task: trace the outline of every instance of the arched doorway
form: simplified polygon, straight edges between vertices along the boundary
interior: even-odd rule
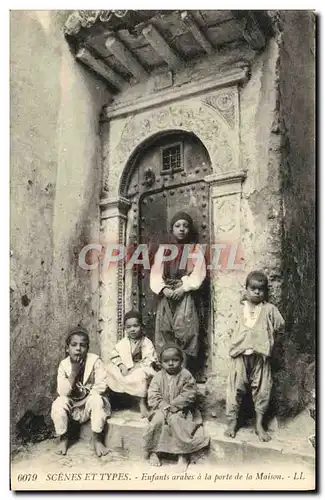
[[[168,242],[168,236],[170,220],[173,214],[180,210],[186,210],[193,218],[200,243],[210,245],[210,213],[209,186],[204,179],[212,173],[210,157],[202,142],[193,134],[176,130],[158,134],[139,147],[132,156],[121,180],[121,195],[131,202],[126,229],[126,243],[129,248],[133,248],[140,244],[148,244],[149,256],[153,256],[159,244]],[[156,298],[150,289],[149,283],[150,271],[139,265],[126,272],[125,303],[141,311],[147,336],[154,341]],[[198,361],[198,378],[203,380],[210,364],[210,289],[208,276],[200,292],[201,302],[200,351]]]

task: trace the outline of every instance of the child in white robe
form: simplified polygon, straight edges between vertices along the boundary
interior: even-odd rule
[[[95,451],[98,457],[105,455],[109,452],[102,443],[102,433],[105,423],[111,412],[109,400],[104,394],[107,388],[105,380],[106,374],[104,366],[98,355],[88,352],[89,346],[89,334],[83,327],[77,327],[70,332],[66,340],[66,351],[68,355],[59,365],[57,379],[57,391],[59,395],[52,405],[51,416],[57,434],[60,438],[58,453],[63,455],[67,452],[69,441],[68,426],[70,419],[84,424],[90,417]]]
[[[106,366],[107,376],[106,380],[107,384],[112,391],[120,393],[125,393],[139,398],[140,411],[142,417],[146,417],[148,412],[146,402],[147,391],[150,380],[155,373],[154,364],[157,363],[157,356],[151,340],[144,335],[141,325],[141,316],[139,312],[135,311],[129,311],[124,318],[124,323],[125,337],[120,341],[116,345],[110,356],[110,363]]]

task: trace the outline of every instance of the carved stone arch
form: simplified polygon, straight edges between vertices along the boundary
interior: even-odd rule
[[[145,151],[153,145],[159,141],[164,138],[169,138],[176,140],[178,136],[184,137],[184,136],[194,140],[199,143],[202,148],[206,153],[211,163],[210,157],[208,152],[205,146],[201,141],[194,133],[186,131],[182,129],[170,129],[155,133],[140,143],[131,154],[123,170],[120,182],[119,191],[119,196],[123,197],[127,197],[127,193],[129,185],[130,180],[134,172],[137,167],[138,161],[143,153]]]
[[[227,241],[235,244],[240,239],[242,185],[246,176],[240,165],[239,98],[237,84],[224,88],[200,94],[131,114],[120,115],[109,121],[108,150],[104,164],[104,195],[101,201],[101,236],[110,242],[113,238],[121,244],[137,245],[140,240],[139,209],[136,205],[141,197],[142,184],[145,180],[144,176],[139,177],[140,182],[130,182],[132,190],[128,192],[129,182],[136,172],[142,153],[155,148],[155,142],[176,134],[189,134],[203,145],[209,159],[209,168],[195,169],[191,174],[194,182],[198,181],[209,202],[204,204],[208,211],[211,221],[202,232],[202,240],[210,238],[211,242]],[[132,307],[140,296],[134,294],[131,272],[126,272],[123,259],[115,266],[111,266],[103,276],[101,287],[100,312],[100,327],[103,358],[112,348],[115,341],[123,335],[122,319],[125,310]],[[233,320],[229,315],[229,300],[235,304],[237,299],[237,287],[226,273],[217,273],[214,277],[211,293],[211,316],[210,343],[212,355],[211,364],[212,368],[218,371],[223,384],[227,373],[219,370],[228,356],[227,345],[229,322]],[[160,177],[160,187],[175,189],[171,186],[183,172],[177,172],[172,180],[159,173],[154,182]],[[150,202],[161,202],[155,196],[161,190],[151,186],[148,196]],[[175,186],[179,191],[184,190],[184,186]]]
[[[237,117],[238,107],[236,101],[238,97],[237,92],[229,92],[229,102],[225,104],[224,100],[217,99],[220,93],[216,92],[208,96],[193,98],[188,102],[177,102],[159,109],[151,109],[141,113],[112,122],[110,138],[111,154],[109,160],[108,176],[107,183],[111,186],[111,196],[117,196],[123,188],[127,175],[126,171],[130,166],[130,161],[139,150],[139,147],[154,138],[157,134],[172,130],[179,130],[193,134],[198,138],[205,147],[209,155],[214,173],[218,174],[238,169],[238,140]],[[223,104],[226,109],[221,109]]]

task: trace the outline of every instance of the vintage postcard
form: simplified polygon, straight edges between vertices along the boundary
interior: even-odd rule
[[[10,202],[11,422],[11,490],[33,490],[225,490],[312,491],[316,488],[315,295],[315,12],[308,10],[11,10],[10,15]]]

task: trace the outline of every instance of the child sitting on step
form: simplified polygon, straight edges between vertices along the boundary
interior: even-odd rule
[[[148,413],[146,402],[147,391],[150,380],[155,373],[154,365],[157,361],[157,356],[153,345],[150,339],[145,336],[142,330],[141,316],[138,311],[131,311],[125,314],[124,321],[124,325],[125,337],[120,341],[116,345],[110,356],[110,363],[106,366],[107,376],[106,380],[107,384],[112,391],[120,393],[124,393],[138,397],[141,415],[144,419]]]
[[[284,320],[276,306],[268,302],[268,280],[264,272],[254,271],[246,277],[246,297],[243,302],[237,330],[231,339],[230,356],[230,367],[227,390],[227,410],[228,426],[224,434],[229,437],[235,437],[237,429],[237,419],[242,400],[247,391],[251,390],[256,416],[256,433],[261,441],[269,441],[272,437],[263,429],[263,417],[268,407],[269,403],[272,385],[271,367],[270,360],[276,334],[283,332],[285,324]]]
[[[108,398],[104,396],[107,386],[105,381],[106,375],[104,366],[98,355],[88,352],[89,346],[89,336],[86,329],[79,327],[72,329],[66,339],[66,351],[68,355],[59,365],[57,379],[57,391],[59,395],[52,405],[51,416],[57,434],[60,438],[57,454],[65,455],[67,451],[69,442],[68,425],[71,419],[80,423],[85,423],[90,417],[95,452],[99,457],[108,453],[102,442],[102,432],[106,421],[111,412]]]
[[[187,465],[190,455],[208,446],[209,438],[204,433],[200,412],[196,407],[197,388],[195,379],[188,370],[182,367],[184,356],[179,346],[175,344],[167,344],[161,349],[160,360],[162,368],[160,372],[156,373],[151,382],[148,392],[148,403],[151,410],[149,417],[150,423],[144,437],[146,451],[149,456],[149,463],[154,466],[161,466],[159,454],[164,453],[178,455],[178,463],[183,466]]]

